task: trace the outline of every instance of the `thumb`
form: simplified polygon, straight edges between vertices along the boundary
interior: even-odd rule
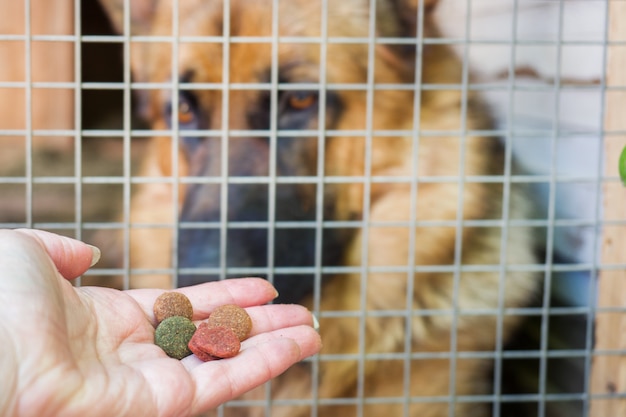
[[[18,229],[13,232],[32,237],[39,242],[47,252],[60,274],[67,279],[73,279],[81,275],[97,262],[100,258],[100,250],[92,245],[89,245],[78,240],[39,230],[31,229]]]

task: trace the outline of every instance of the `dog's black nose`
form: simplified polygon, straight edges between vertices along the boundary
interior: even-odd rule
[[[219,188],[205,184],[195,184],[188,187],[180,219],[181,223],[178,239],[178,265],[180,273],[178,279],[178,286],[186,286],[219,279],[225,268],[234,268],[234,272],[228,273],[228,277],[237,276],[263,276],[268,262],[268,227],[261,222],[267,222],[267,190],[265,186],[245,187],[230,184],[228,188],[227,220],[230,224],[224,234],[223,227],[220,223],[222,206],[218,203],[220,198]],[[245,272],[237,273],[237,268],[245,268]]]
[[[219,274],[210,272],[211,269],[219,267],[219,240],[220,238],[219,229],[212,229],[200,228],[192,229],[182,228],[179,231],[178,246],[178,267],[181,272],[178,276],[178,286],[181,287],[199,284],[205,282],[219,279]]]

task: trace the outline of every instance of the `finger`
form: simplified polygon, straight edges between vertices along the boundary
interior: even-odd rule
[[[235,357],[227,359],[216,359],[210,363],[224,361],[239,360],[245,352],[253,352],[258,348],[267,349],[265,345],[286,339],[288,339],[295,342],[299,350],[299,357],[295,359],[289,359],[295,363],[319,352],[322,345],[319,333],[310,326],[306,325],[299,325],[287,328],[283,328],[253,336],[242,342],[240,353]],[[181,362],[190,372],[200,365],[207,363],[197,358],[197,356],[193,354],[184,358]],[[271,355],[277,355],[277,352],[269,350]],[[253,367],[258,365],[251,364]]]
[[[193,356],[187,358],[191,360],[184,361],[184,365],[189,368],[196,385],[196,400],[194,408],[194,413],[202,412],[234,398],[258,386],[279,375],[296,363],[318,352],[321,348],[321,341],[318,333],[309,326],[298,326],[264,334],[262,342],[256,344],[251,343],[236,356],[232,358],[201,363]]]
[[[303,306],[292,304],[286,305],[275,304],[252,307],[246,309],[252,320],[252,327],[250,337],[264,333],[284,328],[292,327],[300,325],[315,326],[315,320],[311,312]]]
[[[207,318],[216,307],[226,304],[234,304],[244,307],[266,304],[278,295],[273,286],[266,280],[259,278],[240,278],[211,282],[177,289],[176,291],[183,293],[190,299],[194,312],[193,320],[202,320]],[[138,289],[125,291],[129,296],[133,297],[151,320],[155,322],[153,310],[154,302],[159,295],[167,291],[156,289]]]
[[[299,326],[309,326],[316,330],[316,325],[317,321],[309,310],[302,306],[293,304],[291,305],[270,305],[251,307],[246,309],[250,316],[253,323],[250,335],[242,344],[242,349],[252,345],[266,342],[275,338],[273,332],[284,329]],[[193,356],[194,359],[184,359],[195,365],[203,362]]]
[[[18,229],[13,232],[35,238],[44,248],[52,260],[60,274],[67,279],[73,279],[81,275],[98,261],[100,257],[100,253],[99,249],[78,240],[39,230],[29,229]]]

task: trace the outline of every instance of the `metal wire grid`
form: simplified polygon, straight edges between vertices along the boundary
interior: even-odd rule
[[[0,176],[0,184],[23,184],[26,189],[25,222],[2,222],[1,227],[34,227],[52,230],[71,230],[79,240],[85,230],[120,229],[124,230],[126,254],[123,269],[92,270],[87,274],[124,275],[124,287],[129,287],[131,275],[154,273],[176,274],[179,270],[175,255],[170,269],[131,270],[128,255],[130,229],[139,226],[123,222],[84,222],[82,216],[83,186],[90,184],[118,184],[123,186],[123,210],[125,219],[129,218],[132,185],[153,182],[168,182],[174,191],[172,205],[176,207],[178,185],[202,182],[221,184],[268,184],[269,217],[267,222],[233,222],[226,219],[227,187],[221,186],[221,221],[193,225],[220,229],[221,245],[225,249],[227,229],[255,227],[268,229],[268,266],[263,268],[231,268],[226,266],[225,250],[221,251],[220,268],[204,268],[200,272],[243,275],[266,274],[270,280],[278,273],[314,274],[316,285],[314,310],[323,317],[357,317],[360,327],[359,354],[324,355],[313,358],[313,381],[318,379],[319,361],[356,360],[359,364],[359,386],[356,398],[320,399],[315,387],[310,400],[281,400],[279,404],[306,404],[312,406],[312,415],[317,415],[317,405],[343,404],[356,405],[358,415],[362,415],[364,404],[403,404],[407,416],[410,404],[418,402],[448,402],[451,417],[456,402],[494,402],[493,415],[500,416],[499,402],[537,402],[537,415],[544,416],[546,402],[573,401],[582,403],[582,415],[586,415],[591,397],[588,381],[580,393],[549,393],[546,386],[547,360],[554,358],[585,358],[585,375],[590,375],[591,359],[598,354],[624,354],[620,352],[594,352],[592,327],[587,325],[585,349],[548,349],[549,316],[585,315],[592,322],[594,293],[590,290],[588,306],[550,308],[551,275],[560,272],[589,272],[593,276],[601,269],[624,269],[626,265],[602,265],[596,257],[592,263],[560,264],[551,262],[555,228],[578,226],[598,229],[603,225],[625,225],[623,220],[602,221],[600,198],[596,203],[596,216],[592,219],[560,219],[555,216],[555,189],[558,184],[593,182],[599,189],[603,181],[618,180],[604,177],[600,171],[594,177],[558,175],[554,169],[550,175],[513,174],[511,166],[512,150],[511,142],[516,136],[547,137],[544,130],[520,131],[511,126],[485,131],[471,131],[463,125],[458,132],[420,130],[420,92],[426,90],[459,89],[466,95],[470,91],[502,90],[501,86],[470,83],[467,61],[471,21],[467,15],[465,39],[432,39],[376,38],[373,18],[368,38],[328,38],[324,18],[319,39],[278,37],[278,0],[274,1],[272,36],[267,38],[229,37],[229,1],[225,2],[224,36],[214,37],[178,37],[178,7],[174,7],[172,36],[130,36],[129,2],[125,2],[125,35],[95,36],[81,35],[80,0],[74,0],[74,35],[31,35],[31,1],[25,0],[25,35],[0,35],[0,42],[21,41],[25,46],[25,81],[0,81],[0,88],[23,88],[26,99],[26,120],[24,129],[1,129],[0,136],[24,136],[26,154],[25,176]],[[461,312],[470,315],[497,314],[499,336],[504,315],[538,316],[542,318],[541,349],[537,351],[505,351],[500,341],[493,352],[461,352],[456,350],[455,327],[459,312],[454,312],[450,351],[443,353],[410,352],[411,320],[406,320],[406,341],[403,353],[366,354],[364,335],[366,317],[402,316],[406,318],[450,314],[448,310],[408,311],[401,309],[390,311],[366,311],[363,291],[360,312],[319,312],[320,288],[323,273],[358,273],[365,289],[369,272],[402,272],[408,277],[417,272],[449,272],[454,274],[456,294],[461,273],[471,271],[498,272],[503,283],[505,271],[529,271],[543,272],[546,297],[540,308],[503,308],[503,284],[498,308]],[[465,139],[472,136],[502,137],[508,139],[504,176],[432,177],[370,176],[371,154],[366,154],[366,171],[362,176],[324,177],[324,145],[326,138],[341,135],[364,136],[368,145],[376,136],[408,136],[413,138],[413,160],[417,159],[420,138],[453,134]],[[547,219],[510,219],[506,208],[499,220],[462,220],[462,205],[459,200],[459,214],[454,222],[416,221],[414,213],[408,222],[373,222],[369,220],[369,191],[372,184],[393,182],[410,184],[413,205],[419,194],[419,184],[431,182],[457,182],[461,188],[470,182],[493,182],[504,184],[504,207],[508,208],[510,187],[515,184],[548,183],[551,191]],[[200,131],[179,131],[177,118],[173,117],[171,130],[160,131],[132,129],[131,96],[135,89],[217,89],[223,92],[223,109],[228,109],[228,91],[244,89],[271,91],[271,125],[269,131],[206,130]],[[178,155],[177,138],[200,133],[220,137],[224,145],[228,138],[253,134],[270,137],[270,174],[266,177],[245,178],[228,176],[228,147],[222,146],[222,169],[220,177],[198,178],[152,178],[131,176],[131,138],[157,135],[172,136],[172,155]],[[370,116],[365,129],[347,132],[318,129],[311,131],[277,131],[276,116],[278,90],[314,89],[320,92],[320,102],[324,102],[326,91],[352,89],[366,92],[367,114],[371,116],[374,91],[387,89],[415,91],[414,131],[374,131]],[[323,265],[321,255],[321,237],[323,228],[361,228],[367,236],[369,228],[379,226],[420,227],[455,226],[457,234],[454,264],[449,266],[415,266],[411,256],[406,266],[376,267],[332,267]],[[223,44],[224,81],[218,84],[191,84],[178,82],[177,65],[172,62],[173,82],[157,84],[139,83],[131,81],[130,60],[130,42],[169,42],[172,46],[172,56],[176,56],[181,42],[209,42]],[[320,82],[313,84],[286,84],[278,82],[276,50],[279,43],[296,41],[320,44],[321,69],[325,68],[326,46],[333,43],[363,43],[369,46],[370,68],[367,84],[329,84],[322,69]],[[417,53],[416,79],[421,79],[422,49],[427,44],[462,44],[465,61],[462,84],[458,85],[399,85],[375,84],[373,76],[373,48],[379,43],[415,45]],[[457,359],[486,358],[495,362],[493,395],[464,397],[456,395],[452,383],[448,397],[411,397],[408,377],[412,359],[448,359],[454,365]],[[229,43],[271,43],[273,67],[270,84],[230,84],[228,77]],[[316,136],[318,141],[317,177],[277,177],[275,170],[276,140],[282,136]],[[33,89],[71,89],[75,93],[74,129],[33,129],[31,110]],[[68,42],[74,45],[74,82],[33,82],[31,45],[33,41]],[[74,176],[47,177],[33,175],[33,136],[72,136],[74,144]],[[119,43],[123,44],[124,66],[122,82],[83,82],[81,78],[81,45],[85,43]],[[272,265],[274,230],[292,227],[315,229],[316,245],[314,266],[293,268]],[[123,129],[82,129],[81,94],[82,89],[123,91]],[[316,219],[308,222],[288,222],[275,220],[273,207],[276,185],[292,182],[317,184]],[[121,137],[123,144],[123,176],[83,176],[81,153],[83,138],[110,137]],[[497,265],[463,265],[460,260],[461,246],[460,232],[464,226],[502,227],[501,263]],[[34,222],[33,217],[33,185],[70,184],[75,190],[74,221],[68,223]],[[365,398],[363,382],[365,360],[403,359],[405,366],[405,392],[401,398]],[[363,220],[339,222],[323,220],[323,186],[328,183],[362,182],[364,190]],[[537,227],[547,229],[546,262],[534,265],[507,265],[506,260],[507,231],[511,227]],[[503,395],[499,387],[503,359],[535,358],[540,360],[539,392],[532,394]],[[607,86],[603,77],[599,86],[563,86],[558,75],[551,87],[520,85],[516,83],[514,65],[516,48],[512,46],[506,91],[509,96],[509,119],[513,119],[514,91],[551,91],[557,96],[565,89],[599,89],[603,92],[625,90],[625,86]],[[561,36],[556,42],[518,40],[513,24],[510,41],[487,41],[483,43],[503,45],[581,45],[624,46],[626,42],[564,41]],[[557,140],[590,132],[564,131],[555,122],[548,136],[551,142],[553,164],[557,154]],[[174,218],[167,224],[149,224],[140,226],[169,228],[188,227]],[[552,117],[558,122],[560,111],[557,99]],[[228,111],[222,111],[222,126],[228,126]],[[592,132],[599,135],[622,135],[626,132]],[[319,109],[320,126],[324,125],[325,111]],[[601,311],[624,313],[623,309],[614,308]],[[455,380],[455,366],[451,366],[450,380]],[[267,400],[264,405],[269,416],[272,407]],[[417,18],[423,22],[424,10],[420,8]],[[177,107],[178,94],[173,94],[173,108]],[[364,244],[362,258],[368,260],[367,248]],[[460,172],[464,171],[464,158],[460,156]],[[375,5],[372,1],[370,12],[375,15]],[[245,405],[249,402],[238,401],[232,405]],[[411,234],[411,248],[417,243]],[[561,0],[561,25],[564,4]],[[412,291],[409,286],[407,305]],[[462,112],[465,121],[465,103]]]

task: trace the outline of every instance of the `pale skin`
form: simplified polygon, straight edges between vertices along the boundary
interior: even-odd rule
[[[92,287],[74,287],[67,281],[84,273],[99,254],[82,242],[42,231],[21,229],[17,230],[0,230],[0,342],[0,415],[16,417],[75,416],[191,416],[211,409],[277,376],[295,363],[318,352],[322,346],[319,335],[313,328],[313,318],[305,308],[294,305],[264,305],[276,297],[275,289],[265,280],[250,278],[216,282],[180,289],[193,302],[195,322],[202,321],[218,305],[233,303],[245,307],[253,321],[252,336],[242,343],[242,351],[234,358],[203,363],[193,355],[180,361],[169,358],[153,342],[155,323],[152,310],[154,299],[164,291],[149,289],[122,291]]]

